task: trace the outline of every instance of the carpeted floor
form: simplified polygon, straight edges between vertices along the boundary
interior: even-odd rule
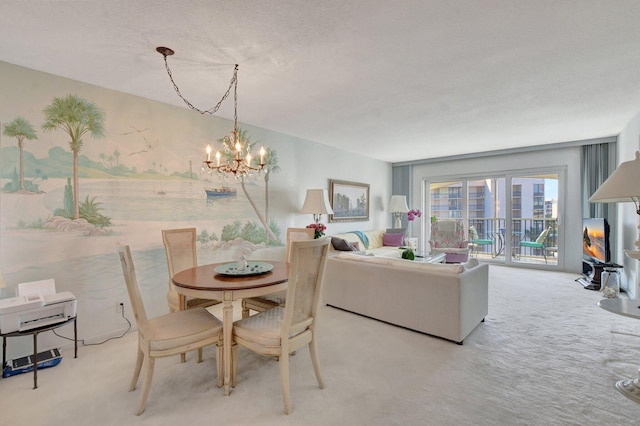
[[[573,282],[577,275],[491,266],[489,316],[466,340],[463,346],[324,306],[320,323],[320,357],[326,388],[318,389],[307,349],[291,357],[291,383],[293,411],[288,417],[283,414],[277,361],[240,350],[238,385],[227,398],[215,385],[214,349],[206,349],[204,363],[194,363],[195,354],[189,354],[187,363],[180,364],[178,356],[158,361],[146,410],[139,418],[133,414],[140,391],[127,392],[136,356],[136,332],[100,346],[80,347],[78,360],[73,358],[72,348],[65,348],[60,366],[39,372],[39,388],[33,391],[31,373],[0,380],[0,424],[7,425],[185,425],[197,424],[334,425],[625,425],[640,424],[640,406],[615,391],[614,381],[635,376],[640,362],[640,321],[608,313],[596,306],[600,295]]]

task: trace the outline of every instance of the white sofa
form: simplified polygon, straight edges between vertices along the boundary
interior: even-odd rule
[[[383,243],[384,230],[371,230],[373,231],[350,232],[331,235],[331,237],[341,238],[351,243],[357,243],[359,250],[364,254],[384,257],[399,258],[401,257],[402,251],[398,247],[384,246]],[[342,252],[338,251],[330,244],[330,257]]]
[[[488,265],[478,263],[475,258],[464,264],[433,264],[421,262],[372,256],[363,256],[344,252],[327,259],[323,291],[324,303],[331,306],[462,344],[464,339],[483,321],[488,312]]]

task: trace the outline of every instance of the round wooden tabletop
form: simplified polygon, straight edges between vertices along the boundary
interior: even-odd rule
[[[175,274],[172,279],[173,284],[179,287],[195,290],[223,291],[234,290],[242,290],[270,286],[288,281],[289,266],[287,262],[269,261],[273,266],[272,270],[263,274],[247,276],[234,276],[218,274],[213,270],[218,266],[226,264],[230,262],[203,265],[188,269]]]

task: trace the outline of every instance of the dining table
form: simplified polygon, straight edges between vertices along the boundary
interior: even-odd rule
[[[278,261],[267,262],[249,262],[245,268],[237,268],[235,262],[218,263],[202,265],[190,268],[177,273],[172,277],[172,281],[178,293],[187,297],[220,300],[223,304],[222,312],[223,332],[224,389],[225,395],[229,395],[231,388],[233,313],[233,301],[244,298],[262,296],[287,289],[289,269],[289,263]],[[185,297],[181,297],[181,304],[180,309],[185,309],[184,302]]]

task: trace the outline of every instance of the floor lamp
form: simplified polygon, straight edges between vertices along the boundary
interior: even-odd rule
[[[637,213],[640,217],[640,152],[635,152],[635,159],[621,164],[598,189],[589,199],[590,202],[612,203],[627,202],[633,202]],[[636,282],[636,301],[632,305],[622,301],[604,300],[599,303],[600,306],[615,313],[640,319],[640,308],[638,304],[640,300],[639,289]],[[640,371],[637,379],[621,380],[616,383],[616,389],[631,400],[640,403]],[[634,242],[635,250],[624,250],[625,255],[631,258],[640,260],[640,237]],[[640,224],[638,228],[640,235]]]

